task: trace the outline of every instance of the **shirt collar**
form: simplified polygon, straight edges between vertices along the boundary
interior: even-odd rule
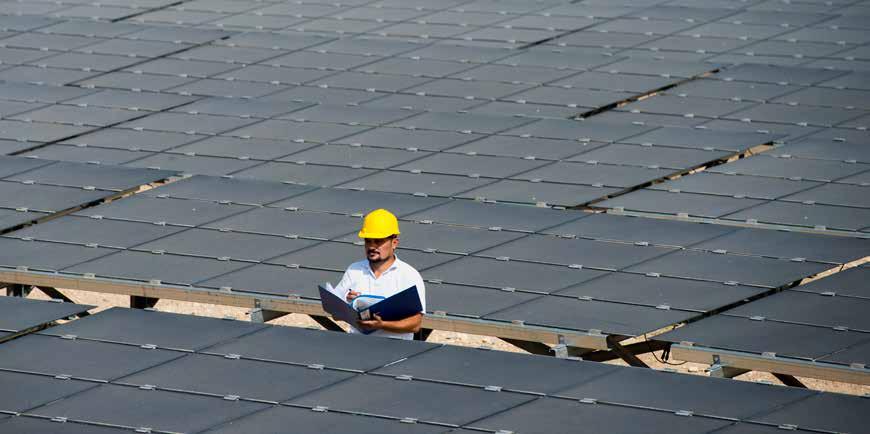
[[[392,271],[397,269],[401,261],[398,256],[394,252],[395,259],[392,265],[388,269],[384,271],[381,276],[383,276]],[[366,260],[365,267],[366,271],[373,277],[375,277],[373,270],[372,270],[370,265]]]

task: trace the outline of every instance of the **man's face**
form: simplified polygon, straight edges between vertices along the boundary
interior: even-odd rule
[[[393,256],[394,252],[398,245],[398,237],[394,236],[378,239],[366,238],[364,242],[366,257],[370,263],[377,263],[389,260]]]

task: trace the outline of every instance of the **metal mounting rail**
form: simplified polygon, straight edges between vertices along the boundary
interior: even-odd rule
[[[854,365],[850,366],[824,362],[797,359],[768,353],[760,354],[705,347],[684,343],[671,345],[670,353],[671,359],[705,364],[725,366],[731,369],[762,372],[827,380],[855,384],[870,385],[870,369],[864,366]]]
[[[168,299],[209,304],[240,307],[270,311],[320,316],[328,316],[318,300],[305,299],[291,296],[285,297],[248,293],[230,290],[204,288],[166,284],[162,282],[145,282],[32,270],[5,268],[0,267],[0,282],[46,287],[125,295],[155,299]],[[455,316],[441,313],[435,313],[424,316],[422,328],[505,338],[598,350],[609,350],[607,335],[595,330],[588,332],[535,326],[514,322],[504,322]]]

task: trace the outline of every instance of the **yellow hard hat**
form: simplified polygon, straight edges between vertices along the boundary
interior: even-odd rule
[[[371,212],[365,216],[362,228],[358,234],[359,238],[364,238],[379,239],[386,238],[392,235],[396,235],[400,234],[397,218],[390,212],[384,209],[378,209]]]

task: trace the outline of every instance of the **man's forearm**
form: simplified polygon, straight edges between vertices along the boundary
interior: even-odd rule
[[[381,321],[380,329],[390,332],[397,333],[415,333],[419,331],[422,323],[422,314],[418,313],[404,319],[395,321]]]

